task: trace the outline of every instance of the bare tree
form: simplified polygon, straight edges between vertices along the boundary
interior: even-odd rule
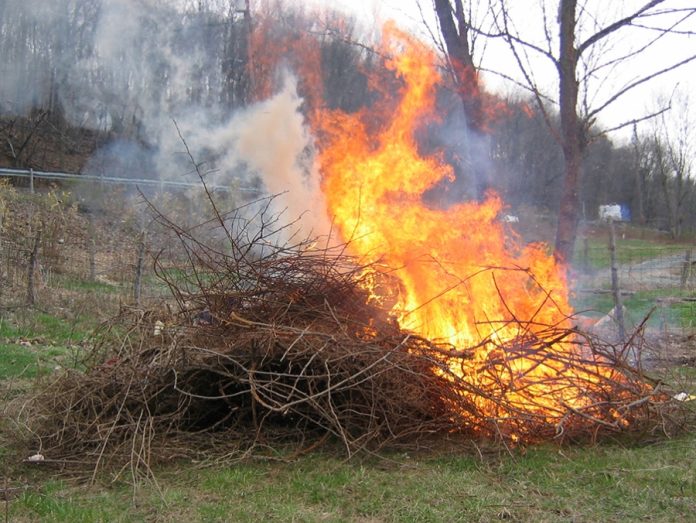
[[[693,123],[689,106],[689,99],[681,92],[677,97],[672,110],[661,115],[659,119],[654,120],[649,138],[656,178],[659,182],[663,194],[668,227],[671,236],[676,239],[682,235],[686,211],[686,207],[690,194],[694,189],[694,184],[691,178],[692,170],[692,162],[695,154]]]
[[[636,195],[636,211],[638,223],[644,226],[647,222],[647,218],[646,205],[648,197],[646,193],[648,188],[648,177],[651,171],[650,166],[650,160],[645,141],[640,139],[637,130],[637,126],[634,124],[631,140],[631,144],[634,164],[631,169],[634,175],[634,184]]]
[[[471,43],[474,35],[491,41],[502,38],[507,44],[520,74],[486,63],[486,69],[528,90],[533,96],[553,135],[562,148],[564,159],[564,180],[560,201],[555,246],[556,259],[567,260],[571,257],[579,218],[579,190],[581,181],[583,157],[589,144],[599,134],[610,132],[661,114],[667,107],[660,108],[653,113],[637,115],[606,129],[598,130],[594,123],[610,107],[641,86],[696,59],[696,55],[685,45],[682,54],[653,66],[644,59],[668,37],[696,35],[693,23],[696,18],[696,7],[686,7],[673,0],[649,0],[638,5],[635,1],[608,4],[594,1],[562,0],[555,2],[540,0],[535,7],[538,17],[531,13],[529,4],[512,3],[506,0],[488,0],[489,15],[495,19],[495,30],[488,30],[472,22],[463,0],[433,0],[448,55],[454,71],[467,72],[462,78],[476,78]],[[538,72],[549,64],[556,77],[557,93],[547,90],[548,77]],[[557,122],[548,111],[549,101],[558,105],[560,118]],[[633,73],[622,83],[615,83],[630,67]],[[476,115],[476,104],[468,100],[468,111]]]
[[[448,0],[434,0],[434,6],[443,40],[450,71],[457,89],[458,94],[463,104],[468,125],[475,130],[481,130],[484,126],[484,114],[482,104],[480,83],[477,69],[474,60],[475,37],[477,33],[472,29],[472,13],[465,13],[462,0],[454,0],[453,4]]]
[[[576,234],[579,214],[579,188],[581,179],[582,159],[588,145],[596,135],[595,120],[609,107],[637,88],[696,59],[696,53],[688,52],[652,67],[641,59],[668,35],[694,35],[693,23],[696,7],[681,7],[668,0],[652,0],[630,10],[625,7],[614,12],[602,13],[600,4],[592,6],[590,1],[560,0],[556,21],[551,17],[548,2],[540,2],[543,40],[535,41],[518,30],[513,14],[506,0],[498,0],[498,27],[514,56],[524,79],[524,83],[540,104],[546,94],[531,70],[537,56],[549,60],[557,72],[558,84],[557,102],[560,110],[560,128],[556,128],[551,121],[547,120],[563,149],[565,164],[564,185],[560,203],[555,246],[556,259],[566,260],[571,257]],[[601,132],[612,131],[661,114],[667,108],[660,108],[654,112],[637,116]],[[627,68],[637,66],[629,80],[608,90],[602,89]],[[631,39],[633,46],[619,45],[622,40]]]

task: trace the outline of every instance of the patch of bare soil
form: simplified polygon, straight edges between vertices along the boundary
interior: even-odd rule
[[[645,356],[646,362],[657,368],[667,368],[677,366],[686,366],[696,368],[696,333],[688,334],[661,333],[659,334],[648,334],[649,339],[648,350]]]
[[[110,139],[107,133],[71,126],[55,115],[47,111],[34,111],[28,116],[5,116],[0,119],[0,167],[13,168],[31,168],[44,171],[56,171],[81,172],[93,152]]]

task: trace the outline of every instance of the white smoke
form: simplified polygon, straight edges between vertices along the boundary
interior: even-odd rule
[[[50,90],[59,101],[65,117],[72,124],[134,137],[129,145],[120,137],[117,144],[106,144],[87,168],[99,169],[99,174],[197,182],[198,178],[184,149],[183,137],[196,163],[201,163],[207,184],[231,187],[256,184],[259,178],[269,195],[281,194],[273,203],[273,211],[282,212],[284,221],[292,222],[301,218],[301,233],[321,235],[328,232],[318,174],[312,156],[313,142],[302,115],[294,79],[288,73],[279,92],[270,99],[231,114],[221,101],[226,88],[220,69],[220,57],[234,58],[223,52],[224,41],[215,11],[182,11],[175,3],[161,0],[26,0],[5,6],[5,14],[32,27],[38,27],[38,34],[51,50],[50,63],[33,62],[24,68],[12,65],[11,56],[0,57],[0,70],[5,77],[0,88],[1,101],[11,101],[16,110],[28,110],[35,105],[45,103]],[[137,151],[138,162],[129,162],[124,158],[111,162],[115,152]],[[38,60],[47,52],[26,50],[25,63]]]
[[[285,211],[288,218],[293,221],[298,220],[304,235],[325,235],[329,233],[329,223],[325,213],[326,208],[317,167],[308,152],[312,150],[313,143],[300,110],[301,100],[297,93],[296,80],[288,75],[283,89],[272,98],[253,107],[232,121],[235,137],[235,145],[230,159],[242,159],[252,171],[260,175],[269,194],[283,194],[274,204],[286,207]]]
[[[286,223],[297,222],[295,226],[289,229],[288,234],[299,233],[302,237],[328,235],[330,225],[325,213],[325,204],[320,185],[320,177],[312,155],[313,140],[300,109],[303,100],[298,96],[295,78],[287,73],[282,89],[275,96],[236,113],[226,123],[212,127],[205,117],[205,112],[191,113],[176,121],[182,137],[195,159],[198,152],[214,159],[213,163],[200,169],[205,175],[206,183],[222,186],[230,186],[237,182],[250,185],[255,178],[260,179],[267,193],[275,196],[271,211],[282,215]],[[183,143],[176,132],[164,133],[158,157],[160,171],[167,172],[181,167]]]

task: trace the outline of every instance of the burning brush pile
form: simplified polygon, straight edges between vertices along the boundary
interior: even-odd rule
[[[213,203],[214,221],[186,230],[157,212],[158,219],[175,237],[188,264],[173,270],[158,259],[155,266],[178,304],[158,311],[126,311],[93,350],[86,371],[65,373],[31,404],[31,428],[47,457],[96,464],[125,461],[138,466],[171,456],[192,456],[234,441],[245,448],[293,442],[303,447],[328,439],[340,441],[348,453],[450,433],[520,444],[549,440],[583,440],[629,431],[665,429],[671,406],[658,387],[627,362],[626,352],[639,353],[639,335],[620,348],[607,345],[576,330],[573,322],[564,271],[542,245],[525,245],[505,231],[499,218],[505,207],[497,194],[440,208],[424,203],[424,194],[454,174],[440,156],[421,157],[416,137],[419,125],[431,119],[439,77],[432,53],[410,37],[387,26],[382,55],[394,57],[385,63],[400,85],[395,99],[381,98],[368,110],[348,114],[315,106],[307,117],[316,141],[322,198],[312,200],[333,225],[329,240],[288,243],[293,228],[242,212],[222,214]]]
[[[318,249],[312,242],[280,246],[262,231],[249,238],[249,223],[239,216],[219,222],[227,240],[208,243],[168,221],[190,261],[187,269],[174,271],[157,262],[158,275],[168,284],[179,306],[147,311],[128,309],[106,329],[88,358],[86,371],[68,371],[37,396],[30,405],[32,433],[39,438],[42,454],[60,462],[94,466],[127,462],[138,467],[173,456],[196,457],[234,445],[245,450],[292,443],[305,447],[329,440],[342,442],[348,454],[453,433],[520,444],[553,439],[594,439],[607,434],[656,428],[664,423],[662,397],[657,390],[606,347],[569,328],[550,325],[530,327],[529,322],[516,321],[517,337],[503,343],[490,336],[475,346],[460,347],[427,338],[401,326],[392,308],[383,307],[374,296],[375,289],[397,285],[393,275],[381,272],[379,267],[360,265],[341,249]]]

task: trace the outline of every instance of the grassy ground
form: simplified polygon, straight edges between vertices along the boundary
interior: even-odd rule
[[[150,482],[134,489],[124,484],[99,484],[88,487],[63,480],[47,479],[45,474],[30,472],[23,478],[29,488],[6,506],[12,521],[92,522],[97,521],[345,521],[364,522],[397,521],[536,521],[610,522],[647,520],[668,522],[691,521],[696,510],[696,439],[693,435],[642,447],[604,446],[562,449],[548,445],[483,459],[473,452],[441,451],[414,455],[400,454],[379,460],[346,462],[330,454],[314,454],[290,463],[245,463],[201,469],[189,464],[158,469],[158,486]]]
[[[26,309],[19,313],[0,315],[0,394],[6,399],[29,389],[34,381],[66,366],[74,367],[78,365],[82,351],[81,346],[88,338],[95,323],[89,320],[67,320],[44,312]]]
[[[638,239],[620,239],[616,240],[616,256],[618,264],[625,264],[636,263],[661,256],[684,252],[683,246],[658,244],[650,241]],[[607,238],[589,238],[586,251],[583,243],[577,243],[574,255],[574,264],[578,266],[593,269],[610,268],[610,255]]]
[[[686,250],[694,247],[694,238],[671,239],[668,235],[654,230],[622,223],[615,226],[616,255],[618,264],[634,264],[642,261],[673,254],[684,254]],[[609,237],[609,224],[597,222],[582,226],[574,247],[573,265],[578,268],[593,270],[610,268]]]
[[[692,329],[696,324],[696,302],[690,301],[675,301],[671,303],[662,301],[667,297],[672,298],[693,297],[693,291],[677,289],[639,290],[623,297],[623,304],[627,312],[629,325],[637,325],[651,312],[648,327],[668,327],[682,329]],[[609,293],[599,294],[578,292],[571,301],[575,311],[589,317],[600,318],[612,310],[614,306],[613,295]]]
[[[629,327],[640,322],[655,308],[648,323],[649,327],[667,329],[692,330],[696,323],[696,302],[682,300],[694,296],[694,275],[685,287],[681,288],[679,269],[682,257],[695,246],[692,239],[674,241],[653,231],[620,223],[616,230],[616,256],[619,267],[624,271],[619,273],[621,288],[631,290],[623,299],[629,321]],[[595,224],[585,230],[575,244],[573,266],[576,271],[574,283],[578,291],[572,299],[574,309],[589,317],[600,318],[609,312],[615,305],[611,294],[610,257],[608,246],[608,228],[606,224]],[[670,264],[676,264],[676,268],[657,264],[654,269],[640,263],[649,260],[663,260],[670,259]],[[625,267],[634,267],[633,272],[627,271]]]

